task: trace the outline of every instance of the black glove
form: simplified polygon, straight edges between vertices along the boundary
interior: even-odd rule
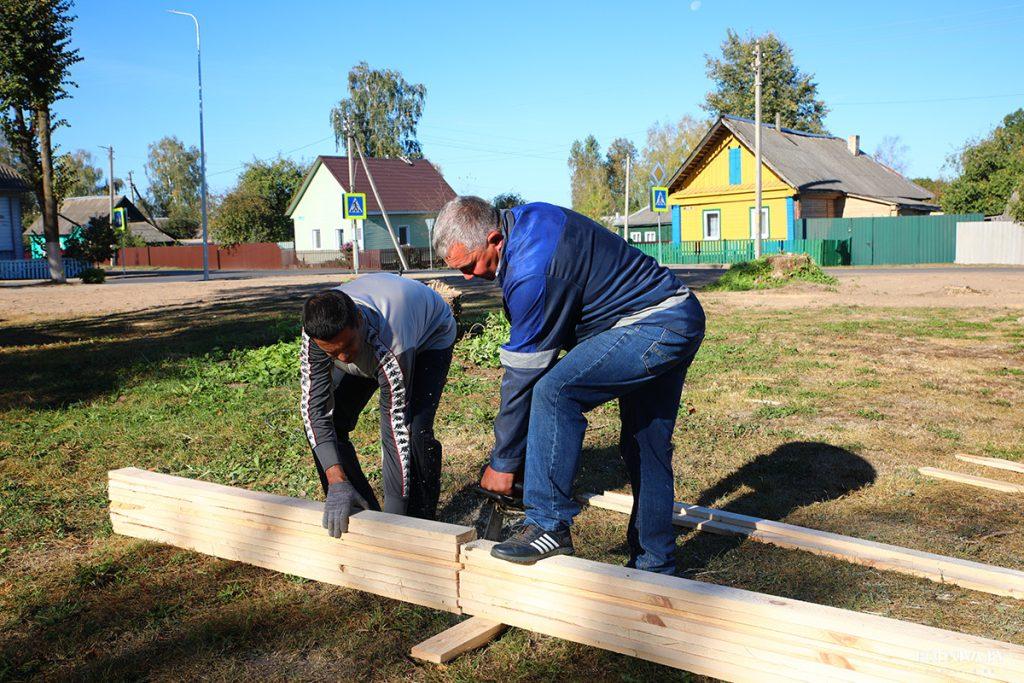
[[[337,538],[348,530],[348,519],[352,511],[353,504],[363,509],[369,509],[369,505],[348,480],[330,484],[328,490],[325,503],[322,523],[332,537]]]

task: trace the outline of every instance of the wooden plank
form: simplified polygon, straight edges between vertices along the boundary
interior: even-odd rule
[[[458,584],[456,580],[442,581],[430,577],[403,571],[392,570],[384,571],[379,568],[370,568],[351,565],[339,565],[344,576],[375,581],[411,589],[422,592],[450,598],[455,601],[458,596]]]
[[[370,564],[377,567],[385,567],[413,571],[425,576],[430,576],[455,581],[461,564],[451,563],[447,566],[440,566],[420,558],[412,560],[392,555],[390,550],[382,549],[365,550],[361,547],[348,543],[343,543],[337,556],[341,563],[362,566]]]
[[[477,540],[463,546],[462,560],[470,571],[475,567],[583,589],[598,593],[682,611],[695,611],[719,618],[757,625],[767,620],[782,633],[795,626],[828,632],[834,641],[851,645],[861,640],[877,641],[882,640],[905,647],[923,657],[937,651],[969,653],[975,661],[951,662],[953,668],[983,675],[982,669],[995,657],[999,661],[993,667],[1024,673],[1024,647],[916,624],[722,586],[614,566],[570,556],[555,556],[532,565],[515,565],[489,556],[492,542]]]
[[[187,499],[202,498],[224,506],[267,514],[272,514],[302,522],[317,523],[322,515],[322,503],[206,482],[133,468],[125,468],[108,472],[109,480],[161,491],[172,491]],[[365,514],[368,525],[386,525],[396,530],[404,529],[413,537],[453,538],[457,543],[476,535],[471,527],[370,511],[363,511],[352,516],[353,521]]]
[[[175,546],[229,560],[237,561],[267,569],[339,586],[370,592],[380,596],[412,603],[461,615],[461,610],[456,599],[370,579],[345,574],[338,567],[332,571],[304,562],[290,561],[286,557],[274,557],[254,550],[247,551],[239,546],[206,539],[202,537],[190,537],[144,526],[112,516],[112,524],[116,533]]]
[[[825,678],[861,681],[866,673],[872,680],[887,679],[919,683],[929,683],[941,675],[948,680],[969,681],[988,680],[977,676],[949,672],[921,662],[884,655],[832,643],[779,633],[771,629],[743,629],[727,622],[718,623],[669,612],[650,610],[641,605],[631,605],[593,595],[587,596],[573,590],[539,582],[522,583],[501,579],[473,570],[462,571],[460,582],[460,599],[480,602],[544,616],[556,614],[562,619],[640,641],[658,644],[652,637],[663,639],[660,644],[671,648],[680,642],[716,649],[735,657],[757,656],[776,663],[784,662],[780,657],[838,668]]]
[[[479,617],[472,617],[414,646],[409,653],[414,658],[437,664],[443,664],[466,652],[477,648],[498,637],[507,628],[504,624]]]
[[[791,674],[782,674],[746,667],[739,663],[718,660],[699,654],[668,652],[661,648],[655,648],[623,638],[556,620],[504,609],[473,601],[464,601],[463,608],[464,612],[487,618],[493,621],[505,620],[508,625],[639,658],[697,674],[740,683],[790,683],[794,681],[805,681],[813,683],[822,679]]]
[[[940,582],[1018,599],[1024,599],[1024,572],[920,551],[723,511],[676,503],[679,509],[685,510],[687,514],[675,513],[673,519],[675,525],[723,535],[742,536],[757,541],[788,548],[804,550],[882,570],[894,571]],[[594,506],[621,512],[629,512],[632,497],[607,493],[603,495],[585,494],[579,498]]]
[[[977,456],[965,454],[956,454],[956,458],[962,461],[1020,473],[1024,473],[1024,463],[1006,460],[1006,459]]]
[[[951,481],[1007,493],[1024,493],[1024,484],[1017,484],[989,478],[971,475],[930,467],[919,467],[917,471],[926,476]]]
[[[349,542],[366,547],[379,547],[404,552],[411,555],[425,556],[449,562],[457,562],[459,558],[459,551],[457,546],[450,550],[444,550],[417,546],[401,540],[368,536],[347,531],[341,538],[342,543]]]

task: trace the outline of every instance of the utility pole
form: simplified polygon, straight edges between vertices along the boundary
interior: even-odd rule
[[[346,145],[349,183],[348,192],[354,192],[354,168],[353,145],[353,138],[351,134],[350,122],[346,121],[345,125],[346,131]],[[352,260],[354,272],[358,275],[359,271],[359,234],[361,221],[353,219],[351,222],[353,227]]]
[[[201,68],[201,56],[200,29],[198,20],[193,14],[175,10],[166,10],[170,13],[189,17],[194,21],[197,41],[197,59],[200,145],[201,179],[201,209],[203,252],[203,281],[209,281],[208,239],[207,199],[206,164],[203,118],[203,106]]]
[[[629,195],[631,166],[631,158],[627,155],[626,160],[625,185],[624,208],[624,228],[623,237],[628,243],[629,219]]]
[[[402,273],[409,270],[407,262],[396,235],[391,224],[389,217],[378,192],[368,165],[361,149],[357,150],[363,168],[365,172],[373,194],[375,199],[384,219],[388,232],[395,247],[402,271]]]
[[[758,40],[755,44],[755,214],[754,227],[755,231],[754,248],[754,259],[760,258],[762,254],[762,164],[761,155],[762,115],[761,111],[762,69],[761,50],[760,43]]]
[[[109,225],[113,228],[114,200],[114,149],[112,145],[110,146],[101,146],[101,148],[107,150],[108,154],[108,198],[109,202],[108,221]],[[123,258],[122,265],[123,267]]]

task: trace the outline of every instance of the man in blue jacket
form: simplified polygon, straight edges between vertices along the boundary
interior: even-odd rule
[[[574,552],[568,527],[579,510],[572,493],[587,423],[584,413],[612,399],[619,399],[621,418],[620,450],[635,494],[628,534],[631,567],[665,573],[674,572],[672,436],[686,372],[704,337],[705,315],[694,294],[673,274],[605,228],[572,210],[537,202],[501,211],[478,197],[458,197],[444,206],[435,223],[433,241],[440,256],[466,276],[500,280],[505,311],[511,322],[510,341],[500,349],[503,374],[500,411],[494,422],[495,445],[480,483],[486,490],[510,493],[516,472],[524,467],[525,524],[511,539],[495,546],[491,554],[511,562],[530,563],[548,556]]]

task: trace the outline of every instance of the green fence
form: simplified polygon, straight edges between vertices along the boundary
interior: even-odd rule
[[[655,258],[661,257],[663,263],[672,265],[729,264],[753,260],[754,256],[754,240],[749,240],[685,241],[677,245],[662,243],[659,254],[659,244],[632,244],[635,248]],[[818,265],[829,266],[849,264],[849,241],[830,239],[802,239],[800,240],[762,240],[762,253],[769,254],[785,252],[809,254]]]
[[[806,240],[849,240],[849,262],[853,265],[914,264],[923,263],[954,263],[956,254],[956,226],[957,222],[982,221],[982,214],[951,214],[947,215],[852,218],[817,218],[796,220],[795,233]]]

